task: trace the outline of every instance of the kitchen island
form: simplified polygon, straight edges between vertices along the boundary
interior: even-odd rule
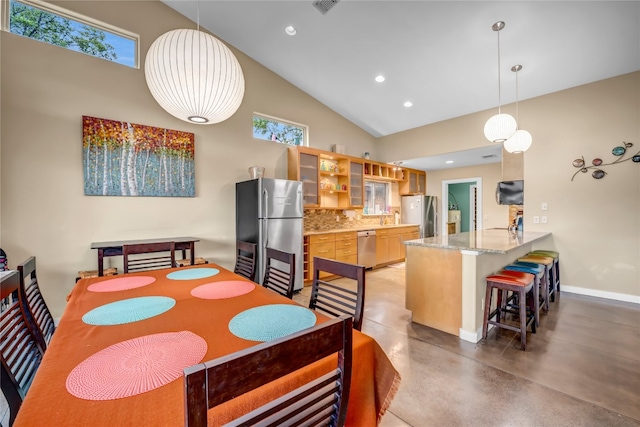
[[[412,311],[412,321],[424,325],[456,335],[465,341],[478,342],[482,336],[483,313],[486,288],[486,277],[534,249],[551,249],[550,232],[524,232],[512,233],[505,229],[490,229],[405,241],[406,249],[406,308]]]

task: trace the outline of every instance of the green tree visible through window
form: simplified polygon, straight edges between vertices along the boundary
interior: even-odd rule
[[[131,66],[135,66],[133,59],[134,55],[130,52],[135,49],[135,41],[119,35],[59,15],[15,0],[11,0],[10,6],[9,31],[12,33],[84,53],[93,56]],[[118,60],[118,52],[124,52],[126,59]],[[118,44],[115,48],[111,43]]]
[[[280,143],[297,146],[304,145],[304,129],[301,127],[254,115],[253,118],[253,133],[255,138],[279,142]]]

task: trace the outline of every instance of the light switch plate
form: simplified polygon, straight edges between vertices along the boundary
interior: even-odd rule
[[[541,210],[543,211],[547,211],[548,209],[548,204],[545,202],[544,201],[541,205]]]
[[[545,224],[548,223],[548,219],[546,215],[542,215],[544,216],[541,216],[541,223]]]
[[[533,223],[536,224],[540,223],[540,217],[538,216],[533,216]]]

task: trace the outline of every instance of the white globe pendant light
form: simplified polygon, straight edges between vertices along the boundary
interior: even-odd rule
[[[498,36],[498,113],[490,118],[486,123],[484,127],[484,135],[489,141],[497,143],[502,143],[508,139],[516,130],[517,126],[516,120],[509,114],[501,113],[501,90],[500,85],[501,81],[500,76],[500,41],[499,32],[505,27],[505,23],[502,21],[498,21],[492,25],[492,30],[496,32]]]
[[[170,114],[187,122],[201,124],[212,124],[221,122],[232,116],[240,106],[244,95],[244,77],[239,63],[229,48],[216,38],[206,33],[192,29],[178,29],[167,32],[154,41],[147,54],[145,62],[145,76],[150,92],[160,106]]]
[[[484,133],[486,138],[490,141],[497,143],[501,143],[508,139],[516,130],[517,126],[517,122],[510,114],[500,113],[491,117],[486,123],[484,127]]]
[[[509,139],[504,142],[504,147],[507,152],[516,154],[524,152],[530,148],[532,144],[532,136],[528,131],[521,129],[517,129],[513,135]],[[518,81],[518,72],[522,69],[522,65],[514,65],[510,70],[516,73],[516,116],[519,120]]]
[[[531,147],[532,143],[532,136],[528,131],[519,129],[506,141],[504,143],[504,149],[510,153],[523,153]]]

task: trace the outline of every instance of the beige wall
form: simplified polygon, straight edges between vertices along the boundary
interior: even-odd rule
[[[534,146],[524,154],[525,203],[525,230],[553,232],[553,247],[561,253],[562,281],[564,285],[582,288],[595,295],[616,296],[607,293],[631,295],[636,302],[640,294],[640,164],[629,161],[601,168],[608,173],[602,180],[594,180],[590,172],[571,178],[575,170],[571,162],[583,155],[588,165],[597,156],[607,164],[615,159],[611,152],[612,148],[626,141],[634,143],[633,153],[640,151],[640,71],[520,102],[520,125],[532,133]],[[378,150],[382,161],[438,154],[487,145],[482,132],[484,122],[495,112],[487,111],[380,138]],[[548,224],[533,224],[534,216],[548,215]],[[548,211],[544,212],[539,208],[543,202],[548,203]],[[428,173],[429,188],[434,178],[434,173]],[[494,202],[485,200],[485,210]],[[506,106],[507,113],[514,106]]]
[[[223,123],[206,126],[193,125],[174,118],[160,108],[149,93],[142,69],[134,69],[3,32],[1,36],[1,118],[1,246],[8,254],[11,269],[30,255],[36,255],[42,291],[55,317],[61,315],[67,295],[73,286],[77,271],[97,268],[96,253],[90,249],[91,242],[164,236],[196,236],[202,240],[196,246],[198,254],[228,267],[233,267],[235,240],[235,183],[249,178],[247,168],[255,164],[265,166],[267,177],[287,178],[286,145],[252,139],[252,113],[258,112],[309,125],[312,146],[327,150],[335,143],[347,146],[347,153],[357,155],[365,151],[376,153],[373,137],[244,55],[235,51],[245,74],[246,92],[242,105],[235,115]],[[108,197],[83,196],[81,115],[97,117],[194,132],[196,144],[196,198]],[[57,2],[61,6],[140,34],[141,63],[150,45],[164,31],[181,27],[194,28],[194,24],[161,3],[154,1],[126,2]]]
[[[483,216],[482,228],[486,229],[493,228],[506,228],[508,224],[508,206],[504,205],[498,205],[495,201],[495,191],[497,183],[502,180],[502,172],[501,163],[494,163],[484,165],[429,171],[427,174],[427,189],[426,194],[437,196],[439,201],[438,211],[442,210],[440,204],[442,200],[442,181],[459,179],[482,178],[482,218]],[[441,230],[441,221],[438,225],[438,230]],[[441,214],[441,219],[444,218]]]

